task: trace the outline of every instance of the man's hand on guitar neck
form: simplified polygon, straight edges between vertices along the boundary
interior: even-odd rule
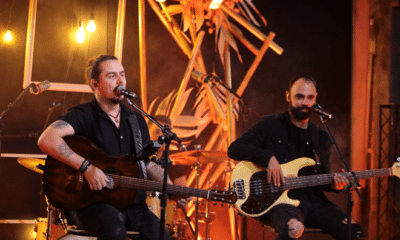
[[[91,190],[102,190],[102,188],[106,186],[108,181],[110,181],[104,173],[103,171],[96,167],[92,165],[91,165],[84,174],[85,178],[88,183]]]
[[[350,183],[348,179],[344,174],[336,173],[334,175],[334,184],[331,185],[331,189],[332,188],[336,190],[342,190]],[[342,168],[342,172],[345,172],[344,168],[343,170]]]
[[[281,182],[284,183],[285,181],[281,166],[275,156],[272,156],[269,162],[267,170],[267,179],[269,183],[272,181],[273,181],[274,186],[278,186],[278,188],[281,184]]]

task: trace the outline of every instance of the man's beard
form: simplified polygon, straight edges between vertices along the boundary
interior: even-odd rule
[[[123,99],[123,98],[120,99],[112,98],[111,97],[110,101],[115,104],[118,104],[122,103]]]
[[[311,115],[312,113],[311,109],[306,106],[298,107],[296,108],[291,105],[293,104],[289,104],[289,110],[293,117],[298,120],[304,120],[308,119]],[[304,109],[307,109],[307,111],[300,111]]]

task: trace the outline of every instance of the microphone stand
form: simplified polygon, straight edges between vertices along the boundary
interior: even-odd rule
[[[160,220],[160,232],[159,239],[164,240],[165,218],[165,211],[167,203],[167,186],[168,172],[168,168],[171,163],[169,157],[170,143],[174,140],[179,143],[183,142],[176,134],[172,132],[168,125],[163,126],[153,117],[149,115],[140,108],[129,98],[127,98],[128,103],[133,107],[139,111],[142,115],[146,117],[159,127],[162,131],[164,135],[160,137],[158,141],[160,144],[165,143],[165,147],[164,156],[158,164],[164,169],[164,173],[163,184],[160,207],[161,207]]]
[[[9,104],[5,110],[0,114],[0,155],[1,157],[1,152],[2,136],[2,132],[3,126],[2,119],[7,112],[14,106],[17,101],[23,97],[26,93],[32,89],[35,85],[36,84],[32,83],[27,87],[26,87],[23,91],[13,102],[9,103]]]
[[[361,201],[363,201],[363,199],[360,194],[358,189],[360,188],[358,181],[354,172],[350,172],[350,170],[348,166],[344,160],[341,154],[336,142],[331,133],[326,122],[325,117],[324,115],[320,115],[320,118],[326,129],[332,143],[335,148],[336,152],[344,167],[346,172],[348,173],[347,176],[350,182],[350,186],[348,187],[347,188],[347,209],[348,215],[347,219],[348,231],[348,240],[352,240],[351,221],[351,214],[352,210],[353,202],[351,199],[351,191],[355,189]]]

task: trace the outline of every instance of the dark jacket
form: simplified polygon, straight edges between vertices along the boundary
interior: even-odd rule
[[[294,146],[295,142],[294,131],[295,126],[290,121],[290,117],[288,112],[266,116],[231,144],[228,149],[228,156],[233,159],[250,161],[262,167],[267,167],[271,157],[275,156],[280,164],[283,164],[304,156],[298,156]],[[326,173],[330,173],[330,166],[329,162],[331,153],[330,147],[331,143],[328,133],[311,122],[309,122],[309,128],[311,135],[315,157],[314,159],[319,165],[316,169],[318,174]],[[328,201],[322,192],[320,187],[316,187],[314,193],[322,200]],[[335,191],[329,186],[323,186],[324,191]]]

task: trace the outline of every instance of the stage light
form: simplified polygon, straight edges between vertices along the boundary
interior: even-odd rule
[[[80,26],[78,32],[76,36],[78,43],[82,43],[84,41],[85,37],[85,35],[83,25],[81,20]]]
[[[222,3],[224,1],[222,0],[213,0],[209,6],[210,9],[218,9]]]
[[[167,0],[156,0],[156,2],[165,2]]]
[[[91,33],[95,31],[96,30],[96,26],[93,19],[92,18],[87,26],[87,31]]]
[[[10,30],[7,30],[6,34],[4,36],[4,40],[7,42],[11,42],[13,38],[13,37]]]

